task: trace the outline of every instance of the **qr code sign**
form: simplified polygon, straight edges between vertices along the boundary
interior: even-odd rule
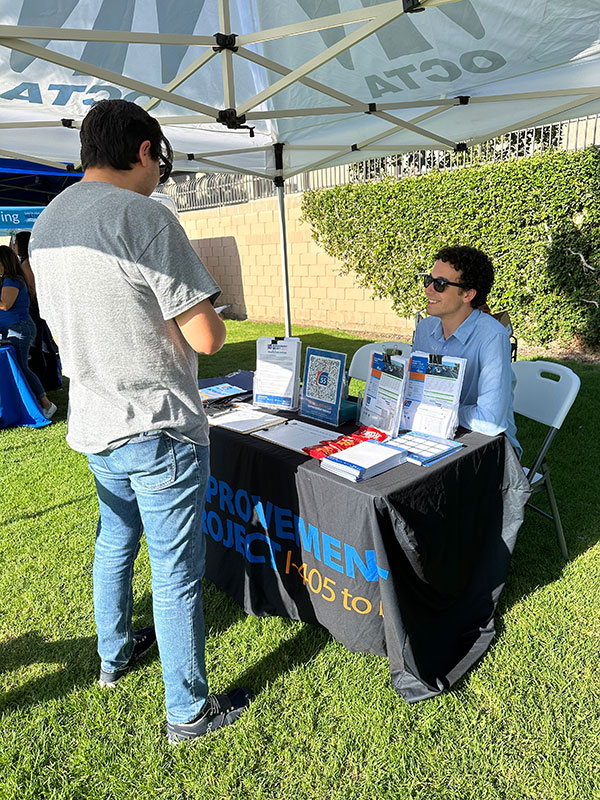
[[[310,357],[306,385],[304,389],[306,397],[330,403],[334,403],[336,398],[336,392],[340,371],[340,361],[335,359],[319,356],[311,355]]]

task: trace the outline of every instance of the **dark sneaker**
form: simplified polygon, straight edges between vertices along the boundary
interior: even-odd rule
[[[239,687],[226,694],[214,695],[209,695],[199,716],[190,722],[181,724],[167,723],[167,735],[169,743],[176,743],[190,739],[194,739],[231,724],[237,720],[254,698],[252,692],[247,688]]]
[[[133,632],[133,637],[134,645],[132,655],[125,666],[115,671],[109,672],[102,669],[100,671],[99,684],[101,688],[115,688],[120,681],[136,662],[140,660],[156,643],[156,635],[154,626],[149,626]]]

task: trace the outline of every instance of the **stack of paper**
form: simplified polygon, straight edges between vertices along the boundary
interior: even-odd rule
[[[409,364],[409,376],[402,413],[401,425],[402,429],[417,431],[445,438],[453,437],[457,427],[460,398],[466,365],[466,359],[458,357],[414,351],[411,356]]]
[[[228,383],[222,383],[215,385],[199,389],[200,396],[203,402],[208,403],[221,401],[227,398],[232,398],[238,395],[247,394],[247,391],[241,388]]]
[[[266,430],[262,430],[255,431],[252,435],[269,442],[282,446],[300,453],[306,454],[304,448],[313,446],[319,443],[329,436],[331,432],[325,429],[297,420],[284,420],[284,424],[271,427]]]
[[[284,423],[286,421],[284,418],[255,409],[248,405],[239,404],[228,410],[222,411],[208,417],[208,421],[211,426],[216,426],[221,427],[241,433],[251,433],[255,431],[265,429],[271,426]]]
[[[339,454],[325,457],[321,462],[321,467],[335,474],[355,482],[362,481],[388,470],[404,462],[407,456],[407,451],[392,442],[367,441],[347,449]]]
[[[365,392],[361,410],[360,421],[362,425],[374,427],[393,437],[398,434],[408,371],[408,360],[396,355],[389,355],[383,352],[374,352],[372,356],[371,365],[365,388]]]
[[[301,342],[297,337],[281,338],[260,337],[257,341],[257,352],[256,369],[253,388],[254,392],[253,403],[258,406],[288,410],[294,410],[298,408],[299,400],[299,390]]]
[[[403,448],[408,452],[407,461],[420,465],[426,466],[436,462],[455,452],[463,446],[462,444],[453,440],[447,439],[413,431],[402,435],[392,440],[395,445]]]

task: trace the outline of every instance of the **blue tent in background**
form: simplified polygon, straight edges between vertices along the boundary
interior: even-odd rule
[[[83,173],[69,172],[24,160],[0,158],[0,230],[23,229],[30,229],[41,209],[66,187],[79,180]],[[31,206],[40,208],[35,217],[30,217],[34,210]],[[18,218],[15,223],[12,218]]]

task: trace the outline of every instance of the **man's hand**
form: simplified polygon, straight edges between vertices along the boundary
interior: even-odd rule
[[[179,315],[175,318],[185,339],[195,351],[202,354],[211,355],[219,351],[223,345],[226,337],[226,328],[224,322],[216,313],[209,299],[206,299]]]

